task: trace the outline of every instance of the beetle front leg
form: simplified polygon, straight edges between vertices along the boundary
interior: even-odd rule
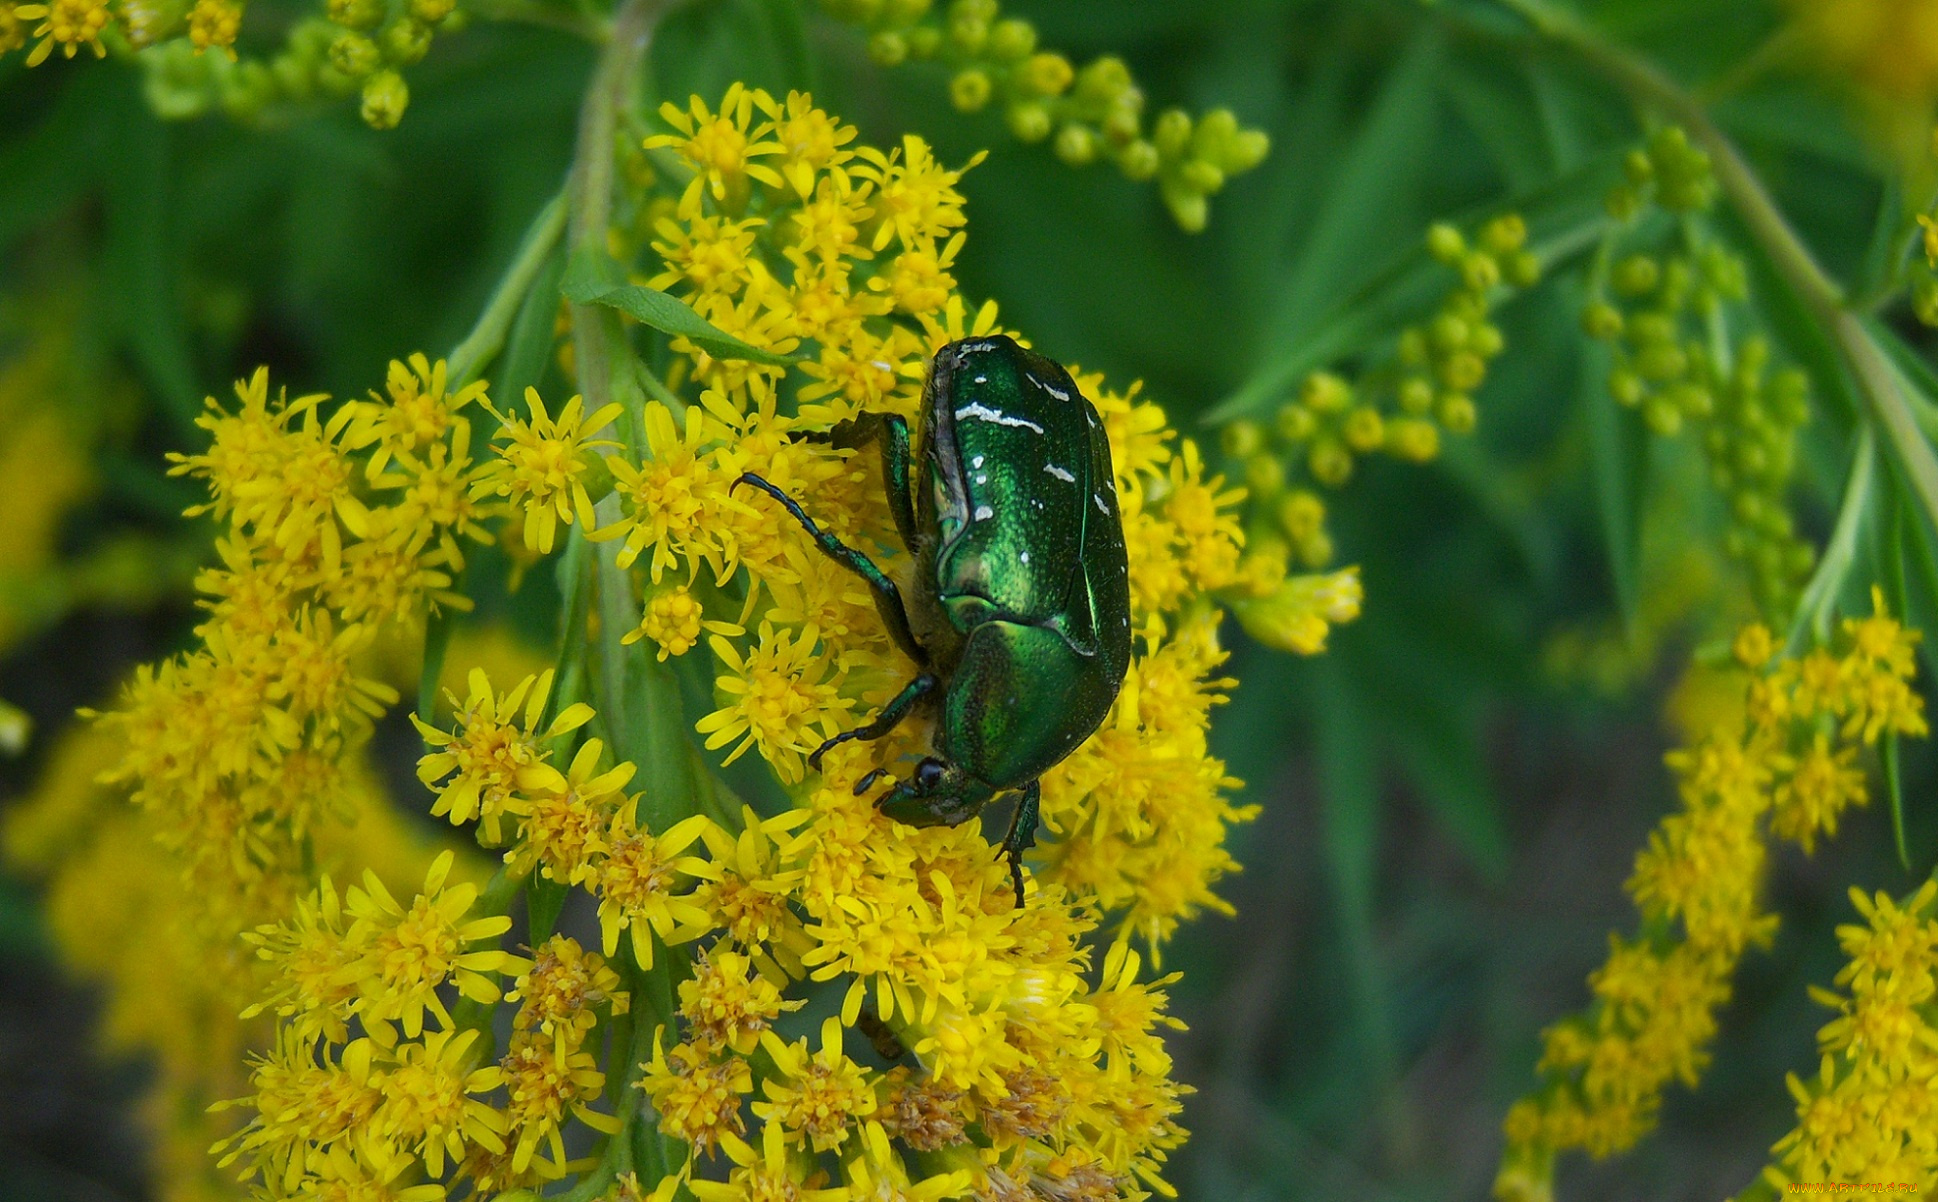
[[[906,548],[913,554],[916,550],[917,534],[913,497],[911,437],[907,421],[899,415],[869,412],[837,424],[824,437],[835,446],[847,449],[860,449],[877,440],[881,445],[884,486],[894,522]]]
[[[899,590],[892,580],[869,558],[820,528],[795,500],[777,486],[753,473],[743,473],[734,482],[735,487],[744,484],[758,488],[782,504],[826,555],[862,578],[872,590],[876,606],[894,642],[918,665],[928,668],[928,657],[913,635]]]
[[[823,743],[806,758],[809,769],[818,772],[823,758],[828,751],[845,742],[856,740],[873,740],[885,736],[904,720],[917,702],[940,684],[940,679],[932,673],[924,673],[915,678],[884,706],[876,718],[864,725],[838,734]]]
[[[1035,834],[1039,820],[1041,790],[1039,781],[1033,780],[1020,791],[1008,829],[1000,846],[1001,852],[1008,860],[1018,906],[1024,904],[1024,885],[1022,871],[1022,853],[1035,846]]]

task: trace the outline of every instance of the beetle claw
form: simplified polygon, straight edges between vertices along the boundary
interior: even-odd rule
[[[853,795],[859,797],[866,793],[884,778],[891,774],[887,768],[878,767],[865,774],[855,785],[853,789]]]

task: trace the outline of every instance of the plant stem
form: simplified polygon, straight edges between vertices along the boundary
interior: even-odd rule
[[[1542,0],[1497,0],[1524,18],[1540,35],[1572,51],[1638,100],[1672,117],[1709,155],[1723,192],[1784,279],[1831,334],[1856,378],[1870,414],[1900,463],[1929,520],[1938,525],[1938,456],[1919,430],[1898,381],[1874,339],[1849,308],[1842,288],[1825,272],[1779,210],[1755,172],[1694,96],[1651,64],[1613,44],[1568,15],[1548,7]]]
[[[619,564],[620,542],[608,539],[595,545],[601,717],[617,757],[639,765],[644,825],[659,830],[697,809],[698,794],[677,684],[668,669],[620,641],[637,618],[630,572]],[[610,35],[582,105],[566,208],[567,254],[604,255],[611,219],[616,123],[632,100],[654,24],[673,0],[624,0],[612,18]],[[612,1048],[607,1067],[621,1124],[619,1133],[609,1138],[598,1163],[564,1198],[573,1202],[598,1196],[618,1173],[644,1168],[649,1176],[662,1165],[635,1165],[632,1146],[640,1125],[653,1122],[633,1089],[657,1028],[671,1019],[677,953],[665,948],[650,971],[635,964],[628,953],[618,958],[634,1004],[629,1042]],[[643,401],[636,359],[617,314],[604,306],[572,304],[570,310],[576,369],[588,412],[616,401],[622,406],[623,436],[610,424],[599,437],[622,445],[635,461],[644,452]],[[609,526],[622,517],[622,499],[614,492],[594,506],[599,526]],[[662,1138],[650,1130],[643,1132],[651,1146]],[[585,637],[582,628],[567,637]]]
[[[469,382],[502,350],[508,331],[533,282],[565,229],[566,208],[563,191],[546,202],[527,229],[518,250],[473,328],[447,358],[450,386],[455,389]]]

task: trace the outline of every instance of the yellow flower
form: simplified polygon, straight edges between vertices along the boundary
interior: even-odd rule
[[[13,18],[19,22],[40,21],[30,35],[41,39],[26,59],[31,68],[45,62],[57,44],[65,57],[72,58],[83,45],[90,47],[98,58],[107,55],[100,38],[112,18],[106,0],[51,0],[47,3],[13,4]]]
[[[661,1131],[692,1144],[696,1155],[704,1154],[728,1140],[735,1140],[745,1129],[741,1098],[753,1089],[752,1071],[747,1061],[732,1055],[716,1059],[707,1049],[679,1043],[664,1051],[656,1033],[653,1056],[636,1085],[645,1092],[658,1116]]]
[[[1266,645],[1308,656],[1322,652],[1331,627],[1358,618],[1364,595],[1357,566],[1329,574],[1283,577],[1276,588],[1263,597],[1240,596],[1233,601],[1232,610],[1248,633]]]
[[[799,198],[805,201],[814,194],[817,174],[830,170],[841,188],[848,187],[846,175],[840,168],[854,157],[854,152],[843,148],[855,138],[857,131],[815,107],[809,94],[790,90],[783,105],[761,90],[753,93],[754,104],[771,119],[766,131],[777,145],[782,158],[779,170]]]
[[[662,663],[670,656],[683,656],[697,645],[703,630],[724,636],[740,636],[745,630],[733,624],[704,619],[701,604],[686,588],[676,585],[653,593],[646,601],[639,626],[622,637],[621,644],[630,645],[643,638],[651,640],[656,648],[657,657]]]
[[[587,880],[600,900],[598,912],[604,954],[609,958],[617,952],[621,935],[629,935],[634,958],[646,969],[654,964],[653,935],[669,945],[694,939],[714,926],[712,913],[691,898],[691,885],[679,892],[683,878],[709,878],[718,872],[703,858],[681,854],[712,827],[703,815],[690,816],[656,837],[639,826],[634,805],[621,805],[612,816],[602,854],[593,859]]]
[[[728,701],[720,709],[701,719],[695,728],[706,735],[709,750],[734,744],[725,761],[729,764],[751,748],[757,748],[786,784],[802,779],[804,757],[843,729],[854,703],[840,693],[841,680],[818,650],[820,632],[810,624],[792,637],[763,622],[756,647],[744,656],[731,641],[716,634],[710,644],[726,671],[715,684]]]
[[[868,1072],[844,1054],[841,1021],[829,1017],[821,1027],[821,1050],[810,1055],[805,1038],[789,1045],[768,1030],[761,1035],[760,1044],[775,1065],[775,1075],[763,1081],[764,1101],[755,1102],[752,1111],[772,1128],[776,1126],[817,1153],[838,1150],[850,1138],[851,1127],[876,1111],[877,1099]]]
[[[619,1131],[619,1120],[592,1110],[589,1104],[599,1098],[606,1080],[591,1053],[575,1049],[559,1055],[552,1046],[523,1033],[516,1035],[499,1068],[508,1095],[503,1116],[515,1141],[510,1169],[521,1174],[532,1165],[541,1143],[550,1151],[550,1163],[539,1170],[543,1177],[563,1176],[567,1161],[561,1126],[568,1115],[574,1115],[594,1129],[609,1135]]]
[[[521,1032],[532,1031],[549,1038],[561,1049],[576,1048],[597,1022],[596,1009],[611,1004],[616,1012],[623,1013],[628,1009],[628,996],[620,987],[619,977],[598,953],[585,951],[577,941],[565,935],[555,935],[535,950],[533,962],[504,998],[522,1003],[514,1017],[514,1029]]]
[[[537,773],[551,754],[545,744],[586,724],[595,714],[584,702],[565,707],[542,731],[537,726],[545,713],[554,677],[551,669],[525,679],[507,693],[495,697],[483,670],[473,669],[469,676],[467,698],[460,705],[452,695],[458,727],[447,734],[412,715],[413,723],[433,750],[418,761],[418,779],[439,790],[431,812],[458,825],[479,818],[483,842],[489,847],[504,843],[503,822],[507,816],[517,818],[530,810],[529,793],[551,778]],[[521,704],[524,709],[522,725],[516,720]]]
[[[243,12],[241,7],[226,0],[197,0],[189,15],[189,37],[198,55],[212,47],[220,49],[233,61],[236,57],[232,47],[238,34]]]
[[[731,515],[749,511],[730,494],[738,470],[718,454],[701,449],[712,439],[702,407],[687,409],[682,432],[669,409],[656,400],[644,406],[648,459],[636,468],[617,455],[609,460],[617,487],[631,511],[627,517],[590,535],[596,542],[624,536],[625,544],[619,555],[620,567],[629,566],[650,547],[653,553],[650,563],[652,579],[657,583],[666,568],[684,559],[692,575],[703,565],[711,566],[716,581],[724,582],[734,569],[736,554],[731,532]]]
[[[503,1074],[497,1066],[469,1069],[470,1053],[479,1033],[473,1029],[459,1031],[444,1030],[426,1033],[422,1042],[404,1042],[390,1049],[396,1059],[383,1081],[384,1101],[370,1120],[370,1139],[397,1146],[421,1158],[426,1172],[434,1177],[443,1175],[445,1157],[462,1162],[468,1145],[476,1144],[497,1152],[504,1148],[505,1117],[475,1095],[485,1094],[502,1084]]]
[[[776,984],[753,970],[752,961],[743,954],[728,950],[701,956],[693,977],[679,985],[680,1012],[696,1044],[725,1047],[745,1057],[760,1043],[762,1034],[781,1013],[806,1006],[805,999],[786,1000]]]
[[[469,951],[467,946],[502,935],[510,926],[510,919],[502,915],[465,919],[478,893],[473,884],[446,885],[454,857],[448,850],[433,860],[422,890],[408,909],[398,903],[375,875],[366,871],[363,888],[350,888],[345,909],[353,920],[349,938],[360,943],[361,955],[353,966],[358,993],[356,1012],[367,1021],[398,1021],[412,1039],[422,1032],[427,1009],[448,1029],[452,1021],[436,991],[441,986],[453,983],[464,997],[483,1002],[497,1001],[500,991],[487,974],[515,972],[524,965],[517,958],[496,949]]]
[[[518,843],[505,857],[509,870],[522,875],[536,865],[545,876],[562,884],[576,884],[595,870],[594,859],[607,850],[604,840],[613,813],[636,803],[621,792],[637,771],[635,765],[625,760],[602,772],[598,765],[604,749],[600,739],[589,739],[581,745],[564,774],[544,763],[534,764],[522,774],[531,781],[531,792]]]
[[[697,173],[681,198],[680,209],[683,215],[698,215],[702,187],[718,202],[743,205],[750,179],[777,188],[783,186],[782,176],[770,168],[753,160],[782,152],[780,143],[755,137],[751,127],[756,95],[737,82],[729,88],[716,114],[697,96],[693,96],[686,111],[669,102],[661,105],[659,115],[679,133],[649,137],[644,142],[645,148],[673,147]]]
[[[506,497],[523,515],[524,546],[545,555],[553,549],[558,522],[570,526],[576,519],[585,531],[593,529],[592,502],[582,477],[593,465],[590,454],[618,445],[593,436],[618,417],[622,407],[612,403],[589,415],[582,415],[582,398],[576,395],[568,400],[556,419],[550,418],[536,389],[527,387],[525,396],[532,415],[530,421],[490,410],[502,424],[494,438],[507,441],[476,475],[471,495]]]

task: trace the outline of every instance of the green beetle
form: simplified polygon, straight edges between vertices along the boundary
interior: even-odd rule
[[[779,500],[828,555],[866,580],[890,635],[922,670],[871,722],[827,741],[808,758],[811,767],[842,741],[884,737],[920,705],[938,712],[932,752],[876,803],[887,816],[914,825],[960,824],[1005,792],[1020,795],[1003,843],[1019,905],[1024,897],[1020,855],[1034,843],[1042,776],[1098,728],[1114,701],[1128,668],[1132,646],[1126,552],[1107,435],[1098,413],[1061,366],[999,335],[950,342],[931,359],[913,452],[908,425],[900,416],[872,414],[838,425],[821,437],[847,448],[880,442],[887,495],[899,533],[914,559],[914,586],[908,598],[870,558],[826,533],[781,489],[750,472],[737,479]],[[859,796],[889,773],[877,768],[855,786]]]

